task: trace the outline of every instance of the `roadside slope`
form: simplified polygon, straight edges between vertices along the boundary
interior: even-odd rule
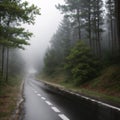
[[[92,98],[94,98],[98,100],[100,100],[113,105],[118,106],[120,107],[120,65],[113,65],[109,67],[104,69],[102,72],[102,74],[93,80],[91,80],[91,81],[76,87],[72,83],[68,83],[64,82],[66,78],[65,77],[64,75],[59,75],[52,77],[45,76],[41,78],[41,77],[39,78],[51,85],[66,89],[67,90],[73,91],[73,92],[82,94],[83,95],[88,96]]]
[[[6,85],[6,83],[0,84],[0,120],[13,120],[11,119],[15,118],[16,113],[16,109],[17,109],[19,103],[16,103],[19,101],[20,97],[20,90],[21,82],[22,82],[20,77],[11,77],[8,82]]]

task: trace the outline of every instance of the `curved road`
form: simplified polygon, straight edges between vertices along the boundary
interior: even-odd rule
[[[72,97],[70,94],[70,96],[60,92],[55,89],[49,87],[43,83],[39,82],[35,80],[31,77],[29,75],[25,81],[24,90],[24,94],[25,100],[23,108],[24,108],[24,115],[23,120],[119,120],[120,118],[120,111],[117,111],[95,103],[93,102],[92,104],[90,101],[86,101],[81,98],[82,99],[79,99],[73,95]]]

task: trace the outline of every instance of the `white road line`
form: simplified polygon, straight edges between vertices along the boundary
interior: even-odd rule
[[[93,99],[90,100],[93,102],[95,102],[95,100]]]
[[[59,114],[58,116],[63,120],[71,120],[64,115],[64,114]]]
[[[84,96],[81,95],[81,97],[87,100],[89,100],[97,103],[110,108],[120,111],[120,108],[116,107],[112,105],[110,105],[106,103],[104,103],[100,101],[92,99],[88,97]]]
[[[37,93],[37,91],[35,91],[33,92]]]
[[[80,96],[83,98],[88,100],[89,98],[84,96]]]
[[[120,111],[120,108],[114,106],[104,103],[101,102],[100,104],[106,106],[110,108],[115,109],[119,111]]]
[[[55,112],[59,113],[61,111],[59,109],[55,107],[51,107]]]
[[[48,101],[44,101],[49,105],[52,105],[52,103]]]
[[[41,99],[45,100],[46,98],[45,97],[41,97]]]
[[[36,95],[40,96],[42,95],[38,94]]]

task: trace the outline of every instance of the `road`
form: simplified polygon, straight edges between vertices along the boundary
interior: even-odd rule
[[[24,95],[25,101],[23,105],[24,113],[23,119],[21,120],[120,120],[120,111],[115,110],[90,101],[86,100],[85,99],[76,97],[77,96],[67,94],[56,89],[50,87],[41,82],[36,81],[35,79],[29,76],[25,81],[24,90]]]

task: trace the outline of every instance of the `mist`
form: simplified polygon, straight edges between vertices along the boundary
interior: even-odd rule
[[[26,0],[31,4],[33,4],[37,6],[40,10],[41,15],[36,17],[34,25],[23,25],[23,27],[33,33],[33,35],[30,40],[30,42],[29,40],[30,46],[25,46],[25,50],[20,50],[20,53],[23,58],[25,62],[25,66],[27,71],[31,71],[34,72],[38,70],[38,69],[41,70],[43,66],[44,63],[43,60],[45,53],[45,52],[49,45],[49,40],[50,42],[51,38],[57,29],[63,17],[60,13],[55,7],[58,3],[64,3],[64,1],[62,0],[34,0],[36,1],[30,0]]]

